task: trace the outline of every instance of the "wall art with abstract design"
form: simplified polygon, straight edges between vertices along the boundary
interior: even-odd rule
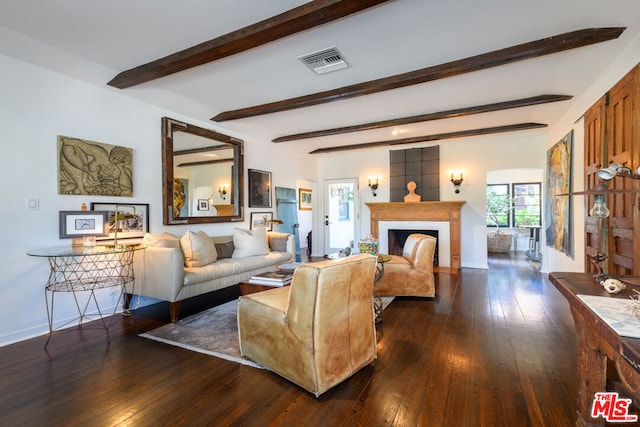
[[[571,131],[547,151],[546,189],[545,196],[546,245],[564,253],[568,256],[573,257],[570,219],[571,215],[571,197],[562,196],[558,197],[556,195],[569,193],[571,189],[571,158],[573,131]]]
[[[65,136],[58,135],[57,140],[58,164],[58,193],[70,195],[123,196],[133,197],[133,150],[130,148],[112,145]]]
[[[185,178],[174,178],[173,183],[173,217],[189,217],[189,180]]]

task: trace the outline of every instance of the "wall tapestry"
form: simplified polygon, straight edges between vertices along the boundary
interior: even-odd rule
[[[133,167],[132,156],[133,150],[130,148],[106,144],[64,136],[57,136],[58,160],[58,194],[83,195],[118,196],[133,196]]]
[[[573,257],[570,231],[571,205],[571,197],[556,197],[557,194],[569,193],[571,189],[571,155],[573,135],[573,130],[547,151],[546,190],[545,201],[546,245]]]

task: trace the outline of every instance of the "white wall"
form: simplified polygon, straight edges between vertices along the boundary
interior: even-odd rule
[[[465,200],[461,213],[461,226],[462,244],[461,263],[463,267],[478,268],[487,268],[487,255],[485,211],[486,200],[486,177],[488,171],[509,168],[544,168],[546,137],[533,131],[518,134],[506,134],[442,141],[438,144],[428,145],[440,145],[440,200]],[[361,218],[360,235],[365,236],[370,233],[370,214],[365,202],[389,202],[389,149],[376,149],[326,155],[318,160],[319,182],[328,179],[358,177],[360,181],[360,206]],[[455,194],[453,185],[449,180],[451,170],[463,171],[464,178],[460,194]],[[380,177],[379,188],[377,197],[373,197],[366,181],[371,175]],[[318,215],[314,223],[315,229],[323,230],[322,216]],[[321,242],[314,242],[314,254],[323,253]],[[322,213],[322,205],[318,213]]]
[[[0,257],[0,346],[46,333],[48,329],[44,293],[44,286],[49,274],[47,259],[26,256],[27,250],[50,246],[69,245],[71,241],[58,239],[58,210],[79,210],[82,203],[113,202],[150,203],[150,230],[155,233],[169,232],[180,235],[187,229],[201,229],[212,235],[231,234],[233,227],[248,226],[249,210],[245,209],[245,222],[191,226],[163,226],[161,204],[161,117],[167,116],[212,129],[243,139],[242,135],[234,134],[211,123],[201,123],[132,99],[111,88],[94,86],[0,54],[0,123],[3,154],[0,158],[1,201],[0,218],[3,227]],[[134,197],[128,198],[57,195],[57,134],[133,148],[134,166]],[[285,144],[269,144],[245,139],[245,183],[247,168],[272,171],[272,186],[296,188],[300,177],[316,177],[315,159],[303,153],[297,153]],[[55,320],[72,318],[75,312],[70,299],[61,294],[56,300]],[[100,295],[100,307],[113,307],[116,299],[109,291]],[[29,211],[24,208],[26,197],[39,198],[39,210]],[[275,212],[275,202],[271,210]]]

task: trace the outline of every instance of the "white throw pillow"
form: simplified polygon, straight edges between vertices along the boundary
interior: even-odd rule
[[[183,237],[179,240],[181,245],[186,267],[200,267],[215,262],[217,259],[217,254],[215,246],[212,240],[205,232],[201,231],[197,232],[187,231]]]
[[[233,235],[234,250],[232,258],[243,258],[258,255],[265,255],[269,253],[269,249],[266,230],[266,227],[257,227],[256,229],[250,230],[234,228]]]
[[[143,240],[143,244],[150,247],[160,247],[180,249],[180,239],[176,236],[172,234],[166,232],[161,235],[159,235],[148,233],[145,234]]]

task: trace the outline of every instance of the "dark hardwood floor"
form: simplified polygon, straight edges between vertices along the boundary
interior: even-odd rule
[[[340,385],[317,398],[272,373],[141,338],[137,334],[168,322],[166,303],[136,310],[131,317],[118,316],[111,330],[112,343],[107,347],[104,331],[75,328],[54,334],[47,351],[43,350],[45,336],[0,348],[0,426],[44,425],[51,426],[161,426],[165,425],[244,426],[288,425],[323,426],[566,426],[575,425],[577,338],[567,302],[538,271],[540,265],[510,254],[490,258],[490,270],[463,269],[457,274],[438,274],[436,299],[398,298],[386,309],[378,331],[378,359]],[[184,305],[187,313],[203,308],[195,302]],[[228,292],[221,299],[235,298]]]

